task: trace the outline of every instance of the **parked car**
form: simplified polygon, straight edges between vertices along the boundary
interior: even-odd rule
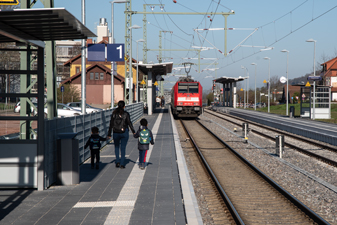
[[[73,108],[81,111],[82,107],[81,109],[82,103],[80,102],[70,102],[65,105],[72,107]],[[102,109],[93,107],[93,106],[88,105],[90,104],[86,104],[86,112],[89,113],[95,112],[102,111]]]
[[[58,117],[66,117],[77,116],[82,115],[81,111],[73,108],[61,103],[58,103],[57,105],[57,109]],[[48,114],[48,110],[46,106],[44,109],[45,116],[46,118]]]
[[[14,113],[20,113],[21,106],[20,105],[20,100],[14,107]],[[33,107],[31,107],[31,112],[34,113],[35,116],[36,113]],[[37,107],[37,103],[33,102],[34,106]]]

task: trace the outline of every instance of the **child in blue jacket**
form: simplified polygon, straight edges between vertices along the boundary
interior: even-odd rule
[[[107,139],[100,136],[99,135],[99,131],[98,127],[93,127],[91,128],[92,134],[86,143],[85,148],[84,146],[85,150],[88,146],[90,146],[91,158],[91,168],[94,169],[94,160],[96,157],[96,169],[99,169],[100,153],[101,145],[101,141],[106,141]]]
[[[147,128],[148,124],[147,120],[144,117],[140,122],[140,126],[138,130],[134,135],[135,138],[139,138],[138,144],[139,156],[139,168],[143,170],[145,169],[146,155],[149,148],[149,144],[155,145],[154,144],[153,135],[151,130]]]

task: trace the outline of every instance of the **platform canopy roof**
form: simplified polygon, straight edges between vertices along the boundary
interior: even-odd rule
[[[167,75],[168,73],[172,73],[173,63],[174,62],[168,62],[164,63],[148,64],[138,64],[139,68],[143,73],[148,74],[149,71],[152,71],[153,75]],[[134,63],[133,65],[138,65]]]
[[[227,83],[231,83],[246,80],[244,79],[248,79],[248,77],[240,77],[242,76],[236,77],[227,77],[223,76],[225,77],[221,77],[214,80],[215,83],[220,83],[224,84]]]
[[[89,37],[96,37],[96,35],[92,32],[64,8],[44,8],[40,9],[19,9],[0,11],[0,42],[21,42],[28,43],[42,47],[44,47],[44,41],[77,39],[86,39]]]

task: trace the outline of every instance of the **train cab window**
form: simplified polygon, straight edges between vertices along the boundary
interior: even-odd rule
[[[198,83],[189,83],[188,93],[198,93]]]
[[[188,93],[188,86],[187,85],[183,85],[179,84],[178,87],[178,93]]]
[[[198,86],[189,86],[189,93],[198,93]]]

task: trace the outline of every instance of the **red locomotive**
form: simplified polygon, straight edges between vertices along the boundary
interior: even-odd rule
[[[198,117],[202,112],[202,87],[200,83],[193,80],[189,78],[185,78],[176,82],[171,91],[171,102],[172,112],[175,117]]]

